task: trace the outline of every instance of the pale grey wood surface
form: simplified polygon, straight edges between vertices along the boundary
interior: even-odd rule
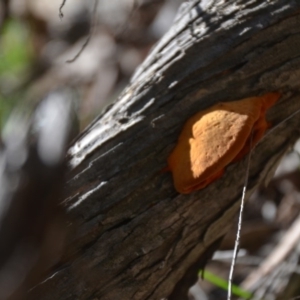
[[[31,291],[32,299],[102,299],[108,300],[129,299],[157,299],[168,298],[174,288],[189,268],[202,259],[204,251],[226,232],[233,222],[233,217],[237,212],[245,175],[246,159],[228,167],[225,176],[203,190],[187,195],[180,195],[174,190],[170,173],[160,173],[166,165],[168,155],[174,146],[183,124],[192,114],[220,101],[231,101],[279,90],[282,94],[280,101],[267,115],[274,126],[287,118],[300,108],[300,1],[273,0],[269,1],[252,0],[228,1],[205,0],[187,2],[181,9],[172,27],[136,72],[131,82],[117,101],[83,132],[69,150],[69,159],[72,166],[66,187],[66,197],[63,204],[68,211],[73,223],[77,225],[69,240],[63,266],[44,282]],[[248,195],[259,182],[263,182],[273,171],[280,158],[299,135],[300,115],[296,114],[265,137],[252,154]]]

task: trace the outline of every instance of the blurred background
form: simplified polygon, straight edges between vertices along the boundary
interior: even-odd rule
[[[116,99],[121,90],[125,87],[136,67],[142,62],[153,45],[170,27],[179,6],[183,0],[104,0],[94,1],[68,0],[62,9],[63,17],[59,17],[59,9],[62,4],[62,0],[2,0],[0,8],[0,28],[1,32],[0,47],[0,115],[3,124],[11,108],[18,104],[38,101],[45,93],[62,86],[69,86],[74,88],[78,94],[78,114],[80,122],[80,128],[84,128],[106,105]],[[81,54],[73,63],[67,62],[74,58],[81,50]]]
[[[76,94],[76,107],[79,129],[84,129],[101,111],[104,107],[115,100],[126,85],[137,66],[144,60],[153,45],[170,27],[178,9],[183,0],[102,0],[96,1],[68,0],[62,8],[63,18],[60,14],[61,0],[0,0],[0,127],[2,129],[14,107],[35,107],[46,94],[66,86]],[[258,299],[291,299],[300,294],[299,239],[300,227],[298,217],[300,209],[300,174],[299,170],[300,144],[299,140],[282,161],[268,187],[261,186],[253,195],[246,205],[242,234],[240,257],[238,258],[234,280],[240,290],[236,291],[235,298],[250,299],[250,294],[244,293],[244,287],[254,293]],[[227,235],[213,260],[206,268],[213,276],[205,275],[205,280],[199,279],[199,285],[192,288],[191,299],[226,299],[226,288],[221,279],[227,280],[236,230],[236,226]],[[268,266],[262,270],[258,268],[264,263]]]

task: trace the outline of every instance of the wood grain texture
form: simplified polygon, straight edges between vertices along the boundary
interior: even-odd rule
[[[171,174],[159,172],[167,163],[167,158],[174,146],[185,121],[195,113],[220,101],[232,101],[275,91],[282,92],[281,100],[268,112],[268,118],[275,126],[300,109],[300,14],[300,2],[281,0],[266,1],[254,0],[226,1],[209,0],[205,1],[190,1],[182,7],[172,27],[136,72],[131,82],[114,104],[109,107],[81,135],[69,150],[69,159],[72,166],[66,186],[63,204],[68,211],[74,228],[70,238],[63,265],[46,280],[31,291],[30,299],[99,299],[103,300],[130,299],[142,300],[167,298],[187,271],[204,257],[205,250],[215,243],[228,230],[238,209],[246,168],[245,159],[228,167],[223,177],[203,190],[187,195],[180,195],[174,190]],[[300,116],[296,114],[265,136],[252,153],[248,196],[258,183],[270,177],[278,161],[299,136]]]

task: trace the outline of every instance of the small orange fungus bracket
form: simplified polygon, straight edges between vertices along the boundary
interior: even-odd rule
[[[209,108],[194,115],[186,122],[180,135],[176,146],[168,158],[168,168],[172,172],[175,189],[180,193],[187,194],[205,187],[223,175],[226,166],[243,158],[250,150],[251,144],[253,148],[263,136],[265,132],[270,126],[266,119],[266,113],[268,109],[276,103],[280,96],[280,93],[269,93],[259,97],[252,97],[237,101],[219,103]]]

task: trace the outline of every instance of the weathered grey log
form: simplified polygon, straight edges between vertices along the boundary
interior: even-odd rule
[[[166,165],[168,155],[174,146],[184,122],[193,114],[220,101],[232,101],[273,91],[281,91],[282,97],[269,113],[268,118],[274,126],[283,122],[265,137],[252,153],[248,191],[248,196],[258,184],[270,178],[279,160],[299,136],[300,114],[294,114],[290,119],[285,120],[300,108],[299,92],[300,82],[300,1],[273,0],[269,1],[252,0],[228,1],[207,0],[187,2],[182,8],[172,27],[137,71],[131,82],[117,101],[83,132],[70,149],[69,158],[72,168],[66,188],[66,199],[62,202],[77,228],[70,239],[64,264],[44,282],[31,291],[31,299],[103,299],[107,300],[126,299],[157,299],[168,298],[187,270],[203,259],[204,252],[229,230],[238,209],[246,171],[246,159],[228,167],[224,176],[203,190],[187,195],[180,195],[174,190],[171,174],[160,172]]]

